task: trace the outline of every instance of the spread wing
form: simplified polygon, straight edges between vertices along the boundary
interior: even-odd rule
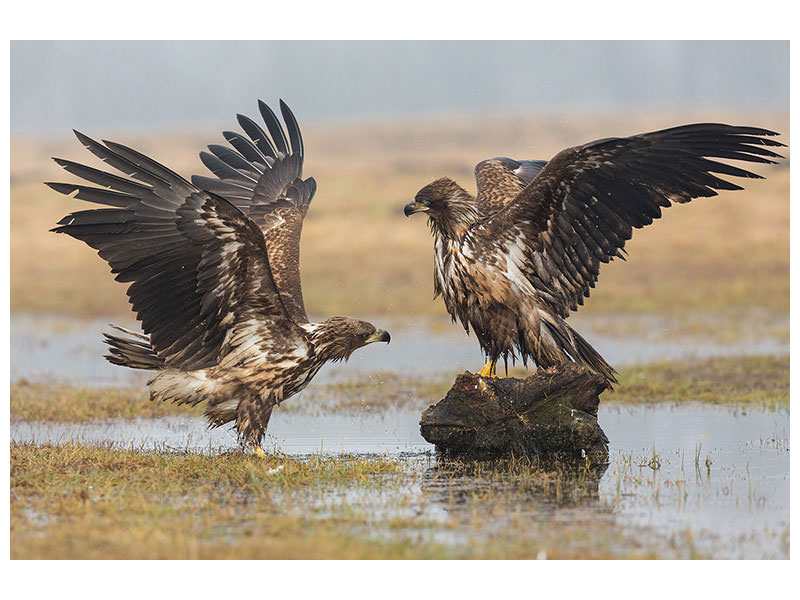
[[[231,146],[209,145],[209,152],[200,153],[201,160],[218,178],[194,176],[191,181],[200,188],[215,193],[235,205],[259,226],[265,238],[268,255],[278,289],[291,318],[297,323],[308,322],[303,300],[299,266],[300,262],[299,247],[303,221],[316,188],[314,178],[302,179],[303,157],[303,142],[297,121],[288,106],[281,100],[280,107],[286,126],[286,131],[272,110],[260,100],[258,105],[269,134],[253,120],[243,115],[236,116],[246,136],[229,130],[222,133]]]
[[[145,333],[149,333],[151,346],[167,365],[190,371],[215,365],[221,356],[236,350],[277,350],[282,346],[298,344],[298,327],[291,322],[276,290],[261,232],[241,211],[225,200],[200,189],[153,160],[125,146],[107,141],[100,143],[76,132],[81,143],[101,160],[129,177],[123,177],[66,160],[55,159],[65,170],[102,188],[70,183],[47,183],[54,190],[104,207],[76,212],[64,217],[53,231],[68,234],[89,244],[110,266],[118,281],[129,283],[127,294]],[[240,334],[248,329],[250,336]]]
[[[600,265],[621,254],[633,228],[641,228],[661,216],[661,209],[699,197],[716,196],[718,191],[743,189],[715,174],[756,179],[761,176],[712,158],[772,164],[781,156],[768,148],[784,145],[770,138],[778,134],[762,129],[716,124],[694,124],[623,138],[603,139],[559,152],[506,207],[476,227],[473,244],[485,254],[502,254],[509,271],[517,271],[533,285],[542,300],[564,318],[582,303],[597,279]]]
[[[496,157],[479,162],[475,168],[475,175],[477,186],[477,196],[476,201],[480,210],[483,215],[490,215],[505,207],[535,178],[546,164],[544,160],[525,160],[519,161],[505,157]]]

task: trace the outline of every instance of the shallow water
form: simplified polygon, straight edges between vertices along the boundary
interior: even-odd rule
[[[102,341],[102,332],[109,331],[108,319],[83,320],[53,315],[14,315],[11,319],[11,379],[44,380],[61,380],[84,386],[142,385],[149,373],[119,367],[104,360],[106,348]],[[724,342],[681,331],[671,319],[647,315],[623,315],[583,316],[579,314],[569,320],[612,365],[619,366],[665,360],[699,359],[715,356],[740,355],[789,354],[788,336],[770,337],[761,333],[765,330],[788,330],[788,316],[772,316],[760,318],[759,334],[755,339],[746,338]],[[374,321],[392,332],[392,341],[389,345],[377,344],[356,351],[347,364],[326,365],[315,378],[316,382],[355,379],[375,372],[391,371],[422,376],[476,370],[484,361],[474,336],[467,336],[460,326],[437,321],[434,327],[427,321],[375,317]],[[123,326],[137,330],[136,323],[117,321]],[[608,331],[623,332],[611,336]],[[709,315],[706,320],[719,318]]]
[[[609,465],[596,481],[581,480],[579,493],[564,495],[563,490],[572,487],[574,475],[566,473],[558,486],[506,495],[507,507],[486,519],[500,523],[511,515],[530,514],[532,518],[561,519],[585,519],[589,531],[594,520],[613,518],[616,524],[640,536],[644,530],[679,548],[689,544],[695,553],[718,558],[788,558],[789,502],[789,411],[769,411],[694,404],[678,406],[618,407],[601,405],[599,421],[611,441]],[[436,457],[431,446],[419,436],[419,412],[411,411],[355,416],[328,415],[315,417],[277,410],[273,415],[265,447],[297,457],[319,454],[387,455],[404,460],[411,471],[419,476],[419,484],[400,491],[419,513],[429,518],[458,512],[473,493],[503,484],[504,475],[488,480],[485,473],[464,472],[464,467]],[[234,433],[225,429],[207,430],[202,419],[193,417],[83,424],[19,423],[11,424],[12,441],[57,442],[113,442],[144,449],[224,450],[237,446]],[[384,491],[360,500],[375,505],[376,510],[386,510]]]

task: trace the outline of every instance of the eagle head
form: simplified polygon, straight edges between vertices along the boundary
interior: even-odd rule
[[[404,208],[404,213],[407,217],[418,212],[428,212],[432,215],[443,212],[448,210],[449,200],[453,198],[457,199],[463,194],[469,197],[465,190],[454,181],[446,177],[438,179],[422,188],[416,195],[414,201],[408,204]]]
[[[336,316],[321,322],[313,335],[313,341],[318,353],[327,360],[332,361],[347,360],[355,350],[371,343],[378,342],[389,342],[391,338],[389,332],[376,328],[372,323],[342,316]]]
[[[463,188],[454,181],[445,177],[436,180],[422,188],[416,195],[414,201],[405,205],[404,213],[407,217],[419,212],[428,212],[429,222],[433,228],[451,237],[458,237],[479,219],[479,213],[473,197]]]

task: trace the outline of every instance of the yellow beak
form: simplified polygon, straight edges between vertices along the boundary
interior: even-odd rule
[[[366,339],[365,344],[377,342],[390,342],[390,334],[386,331],[378,329],[373,335]]]
[[[419,212],[425,212],[430,210],[429,206],[419,202],[414,201],[407,204],[404,208],[404,213],[406,217]]]

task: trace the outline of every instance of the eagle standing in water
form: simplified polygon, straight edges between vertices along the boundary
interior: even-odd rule
[[[75,212],[62,219],[54,230],[84,241],[109,263],[117,281],[128,283],[127,295],[146,336],[122,329],[125,336],[105,334],[110,363],[157,372],[148,382],[151,399],[194,405],[204,402],[204,413],[212,427],[234,421],[239,437],[259,450],[274,406],[302,390],[326,362],[348,359],[353,351],[372,342],[389,342],[390,335],[369,323],[346,317],[332,317],[320,323],[310,323],[304,307],[299,273],[299,246],[302,224],[317,186],[313,178],[302,179],[303,143],[298,125],[290,109],[281,100],[280,107],[287,130],[267,105],[259,100],[259,108],[270,135],[248,116],[236,116],[247,137],[230,131],[223,134],[232,148],[214,144],[200,158],[217,178],[192,177],[192,183],[139,152],[111,141],[97,142],[76,131],[77,138],[89,151],[127,178],[63,159],[53,159],[68,172],[101,187],[64,183],[46,183],[54,190],[105,208]]]
[[[434,294],[442,296],[452,320],[459,319],[468,333],[471,326],[488,361],[478,374],[494,377],[498,357],[531,359],[542,369],[572,361],[603,377],[609,386],[616,382],[614,369],[564,320],[583,303],[598,278],[600,264],[623,256],[625,242],[631,238],[633,228],[641,228],[661,216],[661,209],[697,198],[717,195],[717,190],[741,190],[738,186],[714,174],[759,179],[759,175],[711,158],[773,164],[780,155],[765,147],[784,146],[770,137],[778,134],[764,129],[716,124],[692,124],[624,138],[603,139],[558,152],[550,161],[518,160],[502,157],[482,161],[476,166],[477,198],[449,178],[439,179],[422,188],[404,210],[406,216],[426,211],[434,239]]]

